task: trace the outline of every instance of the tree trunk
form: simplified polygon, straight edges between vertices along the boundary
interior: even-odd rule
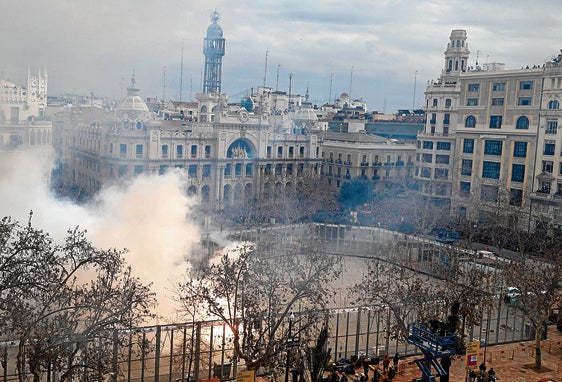
[[[541,341],[542,335],[543,323],[541,320],[537,325],[535,329],[535,368],[536,370],[540,370],[542,365],[541,348]]]

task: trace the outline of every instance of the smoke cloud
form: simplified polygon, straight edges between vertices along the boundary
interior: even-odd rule
[[[162,176],[139,176],[123,187],[114,186],[103,189],[92,203],[83,206],[56,198],[49,190],[48,178],[52,165],[45,155],[29,152],[8,153],[0,152],[0,216],[10,216],[25,225],[30,211],[33,211],[33,225],[46,231],[57,241],[62,240],[69,228],[79,227],[88,231],[88,239],[99,248],[127,249],[126,261],[132,266],[134,273],[145,283],[152,283],[158,298],[158,314],[165,320],[174,319],[175,306],[172,299],[176,284],[185,272],[200,241],[199,227],[191,220],[191,212],[197,203],[196,199],[185,196],[183,176],[178,172],[170,172]]]

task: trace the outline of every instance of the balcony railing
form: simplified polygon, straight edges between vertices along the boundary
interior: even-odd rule
[[[404,162],[402,161],[397,161],[396,164],[396,166],[404,166]]]
[[[367,162],[361,162],[360,166],[364,167],[368,167],[369,165],[369,163]]]
[[[373,162],[373,164],[371,165],[376,166],[380,166],[383,164],[380,162]]]
[[[350,161],[345,161],[344,164],[345,165],[351,166],[352,164],[352,162]]]

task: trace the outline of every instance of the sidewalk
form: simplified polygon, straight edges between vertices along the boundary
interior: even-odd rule
[[[551,379],[558,382],[562,382],[562,332],[558,331],[554,325],[548,327],[548,339],[541,342],[543,372],[539,372],[533,369],[535,350],[533,341],[520,342],[501,345],[491,346],[486,349],[486,368],[494,368],[498,380],[509,382],[537,382]],[[400,360],[398,374],[392,382],[410,382],[415,378],[421,377],[421,372],[413,362],[416,357],[408,357]],[[452,363],[450,371],[450,382],[465,382],[465,356],[456,356]],[[478,356],[477,365],[484,361],[484,348],[481,348]]]

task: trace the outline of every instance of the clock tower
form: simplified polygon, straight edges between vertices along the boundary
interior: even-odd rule
[[[205,56],[204,81],[203,84],[203,93],[216,93],[220,94],[221,90],[221,82],[222,58],[225,53],[225,41],[222,29],[219,25],[220,15],[218,12],[214,11],[210,17],[212,24],[208,27],[206,36],[204,39],[204,45],[203,52]]]

